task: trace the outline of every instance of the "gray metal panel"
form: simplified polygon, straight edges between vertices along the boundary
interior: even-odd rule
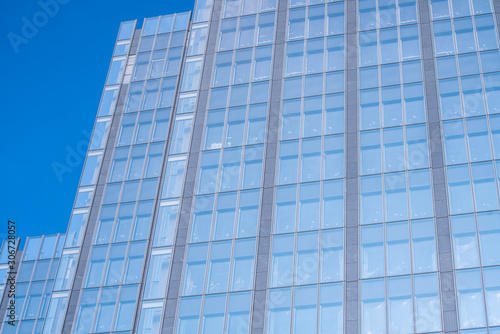
[[[345,233],[345,283],[344,292],[345,296],[344,305],[344,333],[358,333],[360,320],[359,311],[359,272],[358,268],[359,252],[359,182],[358,141],[359,135],[358,130],[358,61],[359,53],[357,34],[357,1],[346,1],[346,52],[347,63],[346,78],[345,110],[346,120],[346,184],[345,207],[346,212]]]
[[[458,333],[458,321],[456,301],[455,282],[452,258],[450,223],[448,208],[448,196],[446,188],[446,182],[440,113],[437,91],[436,69],[434,60],[433,39],[430,18],[430,4],[428,0],[418,0],[418,16],[420,27],[420,32],[423,66],[424,91],[426,107],[428,131],[428,142],[430,143],[432,186],[435,212],[435,221],[438,241],[437,245],[438,257],[439,282],[441,295],[441,308],[443,316],[443,327],[444,333]]]
[[[168,284],[166,305],[161,333],[164,334],[169,334],[173,333],[175,329],[179,295],[180,295],[180,282],[182,278],[187,236],[194,200],[194,188],[200,159],[201,149],[201,140],[200,136],[203,132],[206,112],[207,111],[209,90],[212,73],[214,55],[216,48],[222,6],[223,0],[215,0],[213,4],[211,20],[210,22],[205,55],[201,78],[200,87],[196,109],[192,136],[183,191],[180,206],[180,213],[172,258],[172,267]]]
[[[283,81],[283,68],[285,44],[287,27],[287,10],[288,0],[279,0],[278,2],[273,61],[272,66],[272,71],[271,86],[266,139],[266,144],[264,168],[264,184],[261,202],[261,210],[259,222],[259,231],[257,239],[257,258],[254,282],[254,290],[252,304],[251,327],[251,334],[257,334],[264,333],[266,321],[267,293],[269,286],[269,259],[271,251],[270,234],[271,236],[274,207],[277,150],[279,137],[279,120],[281,112],[281,101]]]

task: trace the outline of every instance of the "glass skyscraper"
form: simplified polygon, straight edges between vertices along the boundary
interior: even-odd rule
[[[61,333],[234,334],[435,333],[500,334],[500,201],[500,75],[499,26],[500,0],[197,0],[193,12],[146,19],[139,29],[136,21],[123,22],[120,28],[71,217],[66,234],[29,238],[24,250],[17,255],[16,327],[7,324],[9,299],[4,292],[0,310],[2,333]],[[5,277],[8,270],[5,241],[0,254],[0,277]],[[3,278],[0,291],[9,290]]]

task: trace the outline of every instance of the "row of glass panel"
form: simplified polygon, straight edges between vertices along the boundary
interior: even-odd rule
[[[254,237],[242,239],[196,244],[190,244],[187,251],[182,288],[182,295],[197,295],[233,291],[251,290],[253,288],[254,274],[255,246],[256,242]]]
[[[223,18],[238,16],[242,15],[253,14],[259,11],[263,12],[277,9],[276,8],[276,0],[225,0],[223,6],[224,6],[223,13]]]
[[[449,165],[492,160],[500,158],[500,115],[492,115],[487,117],[483,116],[463,119],[453,120],[443,122],[443,129],[446,163]]]
[[[359,31],[370,30],[378,28],[394,27],[395,26],[415,23],[418,21],[417,12],[416,0],[358,0],[359,26]]]
[[[486,51],[469,53],[452,56],[436,57],[436,66],[438,74],[438,79],[442,79],[452,77],[473,75],[481,73],[495,72],[500,70],[500,54],[499,50],[495,50],[491,51]]]
[[[217,54],[214,73],[214,77],[212,85],[213,87],[226,86],[230,84],[240,84],[255,81],[269,80],[271,69],[272,46],[256,47],[253,55],[253,49],[238,50],[234,52],[236,54],[233,61],[233,51],[225,52],[221,52]]]
[[[152,52],[144,52],[137,55],[135,66],[132,75],[132,81],[139,81],[147,79],[156,79],[162,77],[177,76],[179,73],[179,69],[183,50],[182,46],[173,48],[161,50],[156,50]]]
[[[359,66],[369,66],[379,64],[385,64],[416,59],[420,59],[420,53],[419,30],[418,25],[414,25],[402,26],[398,28],[389,28],[359,33]]]
[[[443,79],[439,80],[439,93],[442,119],[449,119],[480,115],[498,113],[500,112],[498,91],[500,90],[500,71],[488,74],[467,76],[459,78]]]
[[[344,70],[344,34],[337,36],[331,36],[324,38],[309,39],[304,41],[287,42],[285,76],[291,76],[305,74],[312,74],[327,71]]]
[[[344,34],[344,9],[345,5],[343,1],[341,2],[331,3],[324,5],[320,5],[289,9],[288,18],[288,40],[291,40],[307,38],[313,38],[327,35],[340,34]]]
[[[94,244],[100,244],[112,242],[126,242],[130,240],[135,241],[148,239],[152,213],[154,205],[154,201],[142,201],[137,203],[133,202],[120,204],[118,211],[116,205],[102,205],[97,228],[95,235]]]
[[[361,175],[375,174],[406,170],[407,169],[416,169],[429,167],[429,150],[427,140],[427,130],[425,124],[419,124],[400,127],[395,127],[373,130],[364,131],[360,133],[360,171]]]
[[[458,54],[479,51],[489,50],[498,48],[498,40],[496,32],[494,18],[490,13],[483,15],[450,20],[436,21],[433,24],[434,40],[436,56],[440,56],[452,54]]]
[[[433,217],[433,208],[430,171],[426,169],[411,171],[360,177],[361,196],[360,200],[361,224],[371,224],[386,221],[394,221],[421,218]]]
[[[447,173],[449,196],[450,208],[451,214],[455,214],[495,210],[499,210],[499,199],[498,192],[500,189],[500,183],[496,180],[500,170],[500,163],[496,167],[496,171],[493,162],[477,163],[451,166],[447,167]]]
[[[218,51],[222,51],[231,50],[237,48],[247,48],[249,47],[263,45],[272,43],[274,39],[275,12],[260,14],[257,20],[257,15],[248,16],[239,18],[227,19],[221,21],[218,42]]]
[[[203,149],[217,149],[223,147],[235,147],[237,146],[257,144],[264,142],[266,130],[267,104],[259,104],[255,105],[228,108],[227,111],[224,109],[209,110],[206,122]]]
[[[272,251],[270,277],[270,287],[278,287],[309,284],[342,281],[344,276],[344,239],[343,228],[338,229],[307,232],[293,234],[275,235],[272,239]]]
[[[246,104],[267,103],[269,99],[269,81],[262,82],[255,82],[251,84],[251,92],[249,92],[249,84],[232,86],[230,91],[230,87],[215,88],[211,89],[210,98],[209,109],[214,109],[225,108],[229,106],[236,106]]]
[[[249,330],[250,315],[252,296],[251,292],[235,292],[228,294],[209,295],[196,297],[185,297],[180,300],[179,311],[177,323],[177,334],[192,333],[210,334],[211,333],[223,333],[227,334],[238,333],[247,333]],[[154,313],[154,310],[148,310],[148,314]],[[158,328],[159,324],[158,322],[154,328]]]
[[[334,135],[330,136],[309,138],[299,140],[281,141],[280,146],[277,184],[279,185],[292,183],[314,181],[337,178],[342,178],[344,175],[344,135]]]
[[[432,19],[435,20],[443,19],[453,17],[458,17],[474,15],[478,15],[492,12],[491,5],[489,0],[431,0],[431,5]]]
[[[359,88],[363,89],[381,86],[385,86],[413,83],[422,81],[421,61],[410,61],[397,64],[388,64],[377,66],[364,67],[359,69]]]
[[[310,137],[340,133],[344,133],[344,93],[334,94],[322,96],[307,97],[300,99],[283,100],[281,120],[281,140]]]
[[[335,72],[323,73],[289,78],[284,79],[283,99],[299,98],[303,96],[310,96],[334,93],[339,93],[344,91],[344,71],[339,71]]]
[[[255,237],[257,233],[260,199],[260,190],[249,190],[245,191],[222,193],[218,193],[215,201],[215,195],[197,196],[195,202],[189,240],[190,243],[202,242],[238,238]]]
[[[133,321],[135,317],[135,305],[137,300],[138,288],[140,286],[136,285],[126,285],[119,287],[110,287],[90,289],[82,289],[80,302],[77,311],[76,322],[73,328],[73,334],[115,332],[130,331],[132,328]]]
[[[186,30],[188,27],[189,21],[191,14],[189,11],[184,13],[180,13],[169,15],[158,17],[146,18],[142,29],[142,36],[146,36],[164,33],[167,33],[173,31]],[[174,20],[174,16],[175,14],[175,23]]]
[[[405,124],[425,123],[426,119],[423,88],[423,83],[417,83],[362,90],[359,92],[360,106],[359,119],[360,117],[360,130],[374,129],[382,127],[386,127],[399,126]]]
[[[338,334],[343,333],[343,283],[334,283],[332,284],[326,284],[305,286],[289,288],[270,289],[268,298],[267,321],[267,334],[288,334],[311,333],[328,334],[333,333]]]

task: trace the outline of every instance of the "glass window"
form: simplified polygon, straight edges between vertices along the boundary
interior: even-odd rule
[[[386,259],[387,265],[387,275],[392,276],[406,274],[410,274],[411,269],[409,233],[408,222],[399,222],[397,223],[386,224],[386,237],[387,249],[386,247],[387,255]]]
[[[260,190],[252,190],[248,191],[244,191],[240,192],[240,201],[238,210],[237,225],[237,236],[238,238],[255,236],[256,235],[259,216]]]
[[[86,278],[85,283],[85,287],[93,287],[100,286],[102,281],[103,274],[105,266],[105,263],[108,250],[108,245],[103,245],[101,246],[94,246],[91,253],[90,258],[90,262],[88,266]]]
[[[383,121],[385,127],[392,126],[401,125],[403,122],[403,117],[401,95],[401,86],[393,86],[391,87],[382,87],[382,103]]]
[[[386,220],[389,221],[405,220],[408,219],[408,206],[406,188],[406,178],[405,173],[393,173],[391,174],[386,174],[384,179],[385,183],[385,208]]]
[[[412,219],[428,217],[433,217],[433,207],[431,186],[430,175],[429,170],[420,170],[418,171],[412,171],[408,173],[409,183],[410,209],[410,215]]]
[[[111,88],[109,89],[105,89],[102,96],[101,102],[98,113],[98,117],[111,115],[114,111],[114,109],[118,95],[118,88]]]
[[[236,240],[234,246],[234,251],[231,278],[231,291],[248,290],[252,289],[253,284],[254,270],[255,244],[255,239],[244,239],[240,240]]]
[[[153,333],[159,334],[161,328],[160,326],[162,318],[163,302],[143,302],[140,314],[139,322],[138,327],[139,332],[154,334]]]
[[[187,152],[189,148],[191,133],[193,117],[192,115],[188,116],[177,116],[173,127],[170,147],[169,154],[183,153]]]
[[[127,245],[125,244],[115,244],[110,246],[109,258],[106,267],[104,285],[119,285],[121,281],[124,264]]]
[[[233,52],[225,52],[223,53],[218,53],[216,59],[214,71],[213,87],[229,85],[230,81],[231,71],[231,65],[233,57]]]
[[[296,230],[295,229],[296,213],[296,192],[297,190],[295,185],[291,185],[293,186],[280,187],[277,189],[276,196],[276,210],[275,229],[275,233],[284,233]]]
[[[454,54],[455,50],[453,40],[451,24],[450,20],[446,20],[444,21],[438,21],[433,23],[434,39],[435,48],[436,56],[441,56],[445,55]],[[473,45],[475,44],[473,41]],[[465,46],[465,42],[463,45]]]
[[[361,230],[361,269],[363,278],[367,278],[384,276],[384,233],[382,225],[375,225],[373,226],[363,226]]]
[[[299,213],[298,230],[301,231],[310,230],[314,230],[319,229],[320,219],[320,183],[317,182],[315,183],[300,184],[299,201]]]
[[[270,76],[271,67],[272,47],[270,46],[262,46],[264,47],[259,47],[255,49],[254,63],[253,74],[253,81],[269,80]]]
[[[201,328],[201,333],[206,334],[215,332],[219,333],[223,333],[224,329],[224,318],[226,307],[226,295],[225,294],[221,295],[216,295],[206,296],[204,300],[204,304],[202,321]]]
[[[40,280],[46,280],[50,265],[51,261],[49,260],[39,260],[41,261],[37,261],[32,279],[33,281]]]
[[[113,60],[110,66],[108,77],[106,83],[106,85],[110,85],[117,84],[121,83],[122,78],[125,67],[127,62],[125,58],[121,58],[123,59],[117,59]]]
[[[424,220],[416,220],[411,222],[412,247],[413,263],[413,272],[418,273],[433,271],[437,270],[436,250],[434,225],[434,221],[431,219],[426,219]]]
[[[240,21],[238,33],[238,37],[237,48],[244,48],[253,46],[254,44],[255,26],[256,16],[252,15],[253,16],[241,17]]]
[[[426,332],[441,331],[441,317],[439,297],[439,284],[437,274],[433,274],[419,275],[415,275],[413,279],[414,283],[415,323],[417,332],[421,333]]]
[[[185,63],[184,72],[181,87],[181,91],[189,91],[198,89],[199,83],[200,83],[201,73],[202,60],[194,60]]]
[[[302,139],[301,170],[301,180],[302,182],[319,180],[321,176],[321,138]]]
[[[128,164],[127,180],[136,179],[141,178],[142,174],[147,146],[145,145],[138,146],[133,146],[131,152]]]
[[[413,311],[412,302],[412,291],[411,276],[404,276],[402,277],[396,277],[388,278],[387,285],[388,283],[388,303],[389,325],[389,332],[399,333],[408,332],[406,333],[414,332],[412,315]]]
[[[138,285],[133,285],[131,286],[125,286],[121,288],[121,290],[116,313],[115,320],[114,330],[119,331],[130,330],[134,319],[135,303],[136,305]]]
[[[467,165],[461,165],[457,166],[451,166],[447,168],[448,184],[448,189],[451,213],[454,214],[464,213],[473,211],[472,204],[471,184],[470,180],[469,169]]]
[[[216,216],[215,214],[214,225],[213,240],[229,239],[233,237],[235,217],[236,207],[237,193],[226,193],[224,194],[219,194],[217,201]]]
[[[78,253],[69,253],[67,252],[62,254],[60,264],[54,285],[54,290],[66,290],[70,289],[73,282],[73,278],[76,271],[76,266],[78,259]]]
[[[117,217],[113,240],[115,242],[119,242],[128,241],[130,237],[133,216],[135,205],[135,203],[127,203],[125,204],[121,204],[118,213],[118,217]]]
[[[23,253],[24,257],[24,261],[35,260],[38,258],[38,255],[42,239],[42,237],[32,237],[28,239],[28,240]]]
[[[500,217],[498,212],[487,212],[483,213],[477,213],[477,225],[479,233],[479,238],[481,249],[482,266],[497,265],[500,263],[500,259],[498,258],[497,254],[499,254],[499,246],[497,241],[500,234],[500,229],[498,223]]]
[[[130,244],[125,265],[125,271],[123,281],[124,285],[125,284],[139,283],[143,269],[143,262],[145,254],[146,242],[136,242]]]
[[[229,303],[227,311],[228,315],[226,333],[227,334],[233,333],[239,331],[247,331],[249,324],[251,301],[251,292],[243,292],[241,293],[234,293],[230,294],[229,299]]]
[[[259,15],[257,31],[257,45],[260,45],[270,43],[274,40],[274,29],[275,13],[270,13],[264,14]],[[272,2],[275,0],[262,0],[263,7],[266,2]]]
[[[100,170],[100,165],[102,161],[102,153],[95,155],[88,155],[85,164],[82,174],[80,182],[80,186],[85,186],[92,185],[96,184]]]
[[[50,305],[47,314],[44,327],[43,334],[48,334],[61,331],[64,319],[65,312],[68,299],[67,294],[54,294],[51,298]]]
[[[140,82],[131,83],[130,86],[127,97],[127,99],[125,107],[125,113],[137,111],[139,110],[140,103],[144,85],[144,81]]]
[[[166,77],[171,76],[175,76],[179,74],[180,63],[180,59],[182,55],[182,48],[170,48],[169,51],[166,62],[164,76]]]
[[[361,153],[361,174],[373,174],[381,172],[381,160],[380,133],[378,129],[373,131],[366,131],[360,133]]]
[[[287,234],[285,235],[278,235],[273,237],[272,252],[272,258],[270,280],[271,287],[287,286],[292,285],[293,275],[292,276],[294,261],[293,257],[294,243],[294,234]]]
[[[232,241],[224,241],[222,242],[215,242],[211,244],[210,257],[208,268],[207,278],[206,293],[211,293],[226,292],[228,289],[231,251]],[[200,278],[203,282],[203,277]]]
[[[132,240],[141,240],[149,238],[149,232],[151,221],[151,217],[153,209],[153,201],[144,201],[138,203],[136,215],[132,235]],[[145,181],[142,185],[144,186]]]
[[[70,221],[66,238],[65,247],[72,247],[79,246],[83,240],[83,234],[87,219],[88,215],[87,209],[86,211],[75,210],[72,216]]]
[[[469,270],[462,270],[456,271],[456,278],[457,284],[460,327],[465,328],[484,327],[486,324],[484,303],[481,278],[481,274],[479,269],[471,269]]]
[[[201,310],[201,297],[190,297],[188,298],[182,298],[180,302],[179,309],[178,321],[177,326],[177,334],[190,333],[194,333],[198,332],[200,312]]]
[[[474,195],[475,211],[481,211],[498,210],[499,206],[498,194],[496,184],[493,165],[491,162],[471,164]]]
[[[288,39],[290,40],[295,39],[304,38],[305,26],[305,8],[298,8],[289,10],[288,33]]]
[[[96,150],[105,148],[106,140],[110,124],[110,123],[109,119],[108,121],[100,121],[102,122],[97,121],[95,125],[91,141],[89,147],[89,151],[92,150]]]
[[[382,179],[380,175],[374,175],[376,176],[361,177],[361,220],[362,224],[370,224],[384,221],[383,220],[383,210],[382,183]]]
[[[118,36],[118,40],[129,39],[132,37],[135,28],[136,22],[137,21],[128,21],[126,22],[122,22],[121,24],[120,31]]]
[[[317,328],[317,309],[316,305],[317,301],[317,286],[308,286],[306,287],[296,287],[294,290],[294,305],[293,328],[293,333],[306,333],[311,331],[315,332]]]
[[[219,161],[220,153],[219,149],[214,151],[207,151],[202,153],[200,170],[199,174],[198,189],[198,194],[210,193],[215,191],[217,182],[217,177]]]
[[[153,242],[154,247],[171,245],[173,244],[174,236],[176,226],[178,211],[178,204],[174,202],[161,202],[157,218]]]
[[[227,20],[222,20],[221,25],[219,37],[219,51],[230,50],[234,48],[235,39],[236,35],[236,31],[237,19],[229,19]]]
[[[213,194],[208,196],[199,196],[196,198],[190,233],[192,234],[190,238],[191,242],[201,242],[210,240],[210,235],[212,222],[214,199]]]
[[[229,191],[238,189],[239,182],[241,161],[242,148],[232,148],[230,149],[225,149],[223,152],[220,181],[219,187],[219,191]]]
[[[246,107],[233,107],[228,110],[228,114],[226,131],[224,147],[239,146],[243,145],[243,140],[245,123],[246,111]],[[217,145],[220,145],[220,135],[222,135],[222,131],[224,119],[224,111],[221,111],[219,116],[221,123],[217,123],[217,127],[220,127],[220,133],[221,134],[217,133]],[[219,146],[214,148],[221,147]]]
[[[172,157],[168,160],[165,172],[165,176],[163,185],[162,190],[162,198],[171,198],[180,197],[182,193],[183,187],[184,174],[186,166],[186,156],[180,156],[178,157]]]
[[[146,79],[146,75],[148,71],[148,67],[151,54],[151,52],[144,52],[146,53],[141,53],[137,56],[132,76],[132,80],[135,81],[145,80]]]
[[[386,332],[386,314],[385,291],[385,286],[384,279],[377,279],[373,280],[366,280],[361,282],[361,306],[362,324],[361,322],[362,332],[369,333],[382,333]]]
[[[308,232],[306,233],[301,233],[297,234],[297,247],[296,254],[297,252],[295,267],[295,284],[300,285],[314,283],[318,282],[318,258],[319,254],[318,249],[318,232]]]
[[[190,295],[201,294],[203,291],[203,286],[205,275],[206,259],[208,252],[208,244],[197,244],[193,245],[189,245],[188,249],[184,279],[183,290],[182,295]],[[179,321],[182,322],[182,301],[180,310]],[[179,332],[182,333],[188,333],[186,332]]]
[[[281,333],[290,333],[290,327],[291,305],[292,299],[291,292],[291,288],[287,288],[283,289],[276,289],[270,290],[269,295],[269,302],[267,319],[267,334]]]
[[[379,88],[369,89],[360,91],[360,115],[361,129],[363,130],[375,128],[380,128],[380,117],[379,94]]]
[[[82,295],[78,309],[78,311],[75,329],[75,333],[80,333],[91,332],[92,320],[94,316],[95,311],[98,297],[99,289],[86,289],[82,291]]]
[[[412,84],[408,84],[404,85],[403,89],[404,97],[404,107],[406,120],[406,124],[421,123],[425,122],[426,118],[425,113],[425,109],[423,93],[423,87],[422,83],[416,83]]]
[[[99,301],[97,305],[97,312],[95,317],[94,332],[106,332],[111,330],[113,316],[117,298],[118,292],[118,287],[114,287],[110,288],[103,288],[101,291],[101,295]]]
[[[460,216],[452,216],[453,243],[455,266],[458,269],[474,267],[479,266],[479,259],[475,220],[473,215],[464,215]]]
[[[500,325],[500,298],[499,294],[500,286],[498,279],[500,272],[499,267],[492,267],[488,268],[483,268],[483,276],[485,293],[486,301],[486,307],[488,318],[488,324],[491,326],[495,326]],[[492,329],[490,329],[490,333],[493,333]]]
[[[241,189],[246,189],[260,187],[262,180],[262,175],[263,151],[264,147],[261,145],[257,145],[255,146],[248,146],[245,148],[243,166],[242,174]]]
[[[405,156],[405,151],[403,143],[404,142],[403,127],[396,127],[394,128],[389,128],[383,129],[384,160],[384,171],[389,172],[401,170],[405,170],[406,161]]]

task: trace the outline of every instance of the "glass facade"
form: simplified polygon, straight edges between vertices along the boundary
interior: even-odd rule
[[[135,20],[121,23],[66,235],[31,236],[22,252],[17,279],[17,327],[7,326],[5,308],[0,308],[4,321],[1,333],[228,333],[290,334],[295,333],[431,333],[500,334],[500,146],[500,56],[497,18],[500,12],[499,1],[481,0],[197,0],[193,11],[145,19],[140,29]],[[0,252],[0,293],[7,306],[6,281],[8,257],[5,244]]]

